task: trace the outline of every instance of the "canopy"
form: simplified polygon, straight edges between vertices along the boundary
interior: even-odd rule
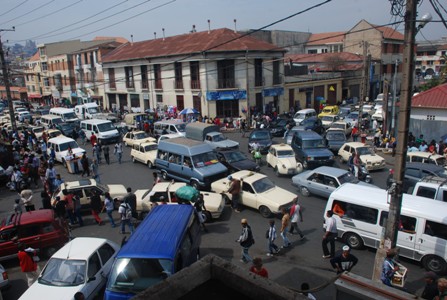
[[[180,115],[195,114],[200,114],[200,112],[193,108],[186,108],[182,110],[179,114]]]

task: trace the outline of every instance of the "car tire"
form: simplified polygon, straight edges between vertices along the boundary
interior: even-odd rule
[[[305,187],[301,187],[300,189],[300,193],[304,196],[306,197],[310,196],[310,191]]]
[[[162,177],[164,180],[168,180],[169,178],[169,177],[166,171],[164,170],[162,170],[161,173]]]
[[[276,176],[279,177],[282,175],[280,174],[279,171],[278,167],[275,167],[274,170]]]
[[[424,268],[428,271],[432,271],[440,275],[445,273],[447,269],[447,264],[444,258],[440,257],[436,255],[426,255],[422,260],[422,264]]]
[[[147,163],[148,168],[151,169],[153,168],[153,165],[151,161],[149,160]]]
[[[207,223],[211,223],[212,221],[212,216],[210,212],[208,211],[203,211],[202,213],[204,214],[205,218],[205,222]]]
[[[341,155],[339,158],[339,163],[342,164],[344,163],[344,161]]]
[[[362,249],[364,245],[364,243],[362,239],[358,234],[350,232],[349,232],[345,234],[343,238],[347,245],[353,249]]]
[[[268,207],[264,206],[260,206],[259,209],[259,211],[262,217],[267,218],[269,218],[272,214],[271,210]]]

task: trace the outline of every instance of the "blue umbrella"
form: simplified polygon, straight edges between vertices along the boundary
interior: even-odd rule
[[[179,114],[180,115],[195,114],[199,114],[200,112],[193,108],[186,108],[182,110]]]

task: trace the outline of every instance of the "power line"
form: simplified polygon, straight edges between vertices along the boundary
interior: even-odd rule
[[[45,3],[40,6],[36,8],[34,8],[30,11],[21,15],[10,20],[6,21],[2,23],[0,23],[0,25],[2,25],[23,17],[31,13],[43,8],[48,5],[55,1],[56,0],[50,0],[49,2]]]
[[[30,0],[26,0],[20,3],[14,7],[1,14],[0,13],[0,17],[7,14],[17,8],[29,1]]]

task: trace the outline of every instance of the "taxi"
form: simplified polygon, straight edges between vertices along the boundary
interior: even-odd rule
[[[283,144],[276,144],[271,146],[268,153],[266,157],[267,165],[273,168],[277,176],[286,175],[294,175],[299,173],[303,171],[303,167],[301,163],[296,161],[295,154],[291,146],[287,144],[281,143]]]
[[[133,144],[132,149],[130,154],[131,156],[132,162],[137,162],[137,161],[147,165],[150,169],[154,167],[155,160],[157,156],[157,152],[158,144],[154,142],[143,142],[143,143],[136,144],[138,143]]]
[[[246,170],[243,170],[230,175],[235,179],[241,180],[241,205],[243,205],[258,210],[262,217],[269,218],[273,214],[278,215],[281,213],[281,209],[284,208],[288,209],[292,204],[293,200],[297,195],[277,186],[264,174]],[[211,191],[218,193],[223,193],[230,200],[231,196],[228,192],[231,182],[226,176],[225,178],[215,181],[211,185]]]
[[[323,116],[332,115],[338,115],[339,113],[339,107],[335,105],[331,105],[333,106],[325,106],[321,112],[322,113],[318,114],[318,118],[322,118]]]
[[[348,162],[351,154],[359,154],[361,161],[365,166],[368,171],[375,170],[380,170],[385,168],[386,163],[384,158],[376,154],[371,146],[358,142],[347,142],[339,149],[338,153],[340,157],[340,163],[344,162]]]
[[[143,131],[128,131],[123,137],[123,141],[126,147],[127,146],[132,146],[135,144],[139,144],[143,142],[154,142],[158,141],[154,138],[146,136],[148,135]]]

